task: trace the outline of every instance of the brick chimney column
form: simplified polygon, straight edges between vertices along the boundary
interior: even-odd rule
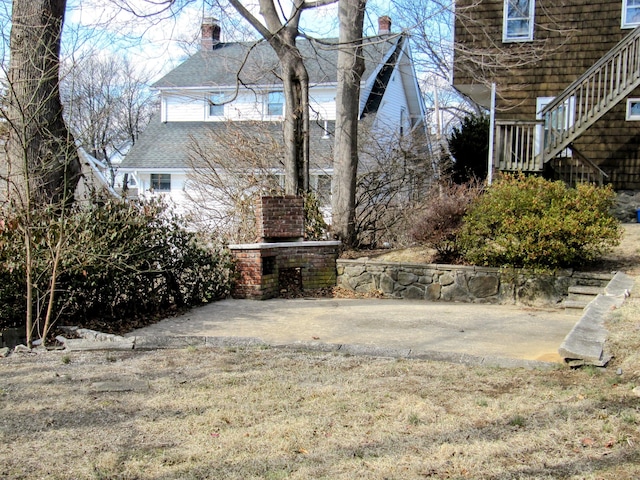
[[[378,21],[379,27],[378,31],[378,35],[382,35],[391,33],[391,18],[387,15],[379,17]]]
[[[220,42],[220,38],[221,28],[219,23],[217,19],[211,17],[207,17],[203,19],[201,27],[201,50],[212,50],[214,46]]]

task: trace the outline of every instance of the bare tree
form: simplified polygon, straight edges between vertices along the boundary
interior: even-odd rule
[[[67,66],[68,73],[62,78],[62,101],[65,106],[65,119],[79,144],[93,156],[106,162],[112,173],[111,181],[114,177],[112,157],[136,142],[139,134],[149,122],[154,109],[153,96],[147,86],[149,75],[137,72],[127,58],[118,56],[100,57],[91,54]]]
[[[362,42],[364,15],[366,0],[339,0],[339,46],[337,70],[338,74],[338,87],[336,97],[336,121],[334,167],[334,186],[332,200],[332,229],[334,234],[348,245],[354,243],[356,182],[358,163],[358,132],[360,85],[365,66],[362,54]]]
[[[228,121],[199,138],[191,137],[189,143],[189,155],[188,162],[191,170],[188,176],[189,187],[186,194],[193,207],[189,213],[190,219],[202,228],[212,231],[225,241],[232,243],[255,242],[256,238],[254,205],[256,197],[263,195],[278,195],[284,193],[271,159],[280,157],[283,153],[282,135],[268,128],[255,128],[254,122],[243,122],[238,125]]]
[[[289,194],[297,194],[308,191],[309,187],[309,77],[301,54],[296,45],[296,40],[300,34],[299,26],[301,15],[305,10],[332,3],[337,0],[320,0],[309,2],[302,0],[293,0],[291,12],[284,16],[280,3],[270,0],[259,0],[260,14],[264,20],[264,24],[259,20],[238,0],[228,0],[236,9],[274,49],[280,63],[285,99],[284,141],[285,153],[284,157],[285,171],[285,191]]]

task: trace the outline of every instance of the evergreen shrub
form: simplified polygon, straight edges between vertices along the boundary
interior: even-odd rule
[[[609,213],[616,196],[612,188],[584,184],[570,189],[561,181],[548,181],[538,176],[505,175],[487,189],[468,211],[458,238],[458,245],[465,260],[475,265],[538,268],[574,267],[595,260],[619,243],[621,235],[620,223]]]
[[[165,313],[168,309],[189,307],[224,297],[230,292],[233,270],[230,253],[187,229],[181,217],[172,214],[161,201],[131,202],[113,199],[95,200],[79,204],[61,222],[57,212],[33,212],[28,229],[32,242],[32,259],[35,297],[36,325],[51,292],[53,273],[52,252],[61,245],[55,280],[55,320],[60,324],[82,325],[85,320],[100,319],[103,324]],[[16,213],[11,219],[11,212],[4,212],[6,219],[0,225],[0,327],[25,325],[25,283],[26,273],[25,226]]]

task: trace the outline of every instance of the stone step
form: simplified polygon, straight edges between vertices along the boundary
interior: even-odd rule
[[[597,297],[597,295],[583,294],[569,293],[567,297],[567,300],[572,301],[585,301],[589,302]]]
[[[603,287],[595,286],[577,285],[573,285],[568,288],[569,295],[570,294],[587,295],[596,296],[599,294],[603,293],[604,289]]]
[[[562,302],[562,308],[569,309],[578,309],[582,310],[583,309],[590,303],[592,299],[586,300],[573,300],[567,299]]]

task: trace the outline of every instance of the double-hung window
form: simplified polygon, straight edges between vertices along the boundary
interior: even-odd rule
[[[503,27],[503,42],[516,42],[529,41],[533,40],[534,13],[535,9],[535,0],[504,0]],[[629,1],[640,1],[640,0],[626,0]]]
[[[623,0],[622,9],[622,26],[623,28],[627,27],[631,28],[640,25],[640,0]]]
[[[157,191],[171,191],[171,174],[150,174],[150,186],[152,190]]]
[[[267,116],[282,116],[283,114],[284,96],[283,92],[279,91],[273,91],[268,93],[267,98]]]
[[[224,96],[221,92],[217,92],[210,95],[207,100],[208,106],[208,117],[219,117],[224,116]]]

